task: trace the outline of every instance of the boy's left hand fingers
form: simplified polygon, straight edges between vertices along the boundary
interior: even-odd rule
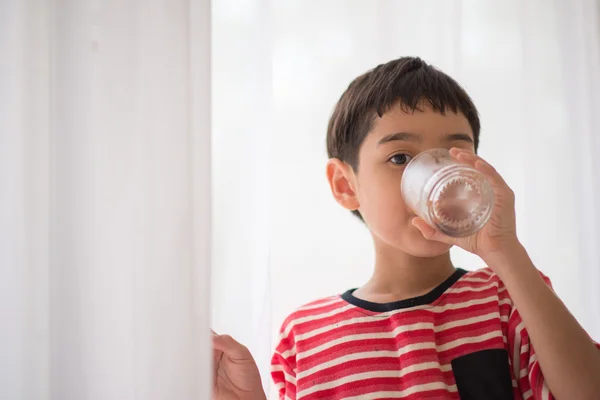
[[[468,151],[456,148],[452,148],[450,152],[452,156],[462,163],[467,164],[481,172],[491,183],[495,190],[508,188],[507,184],[501,175],[497,171],[497,170],[486,161],[484,159],[473,153]]]

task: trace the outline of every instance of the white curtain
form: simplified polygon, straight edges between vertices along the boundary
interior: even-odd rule
[[[210,9],[208,0],[84,0],[3,0],[0,6],[0,273],[0,398],[9,400],[130,399],[201,399],[210,397],[208,321],[210,242]]]
[[[333,202],[324,177],[326,124],[335,102],[353,78],[378,64],[405,55],[419,55],[459,80],[473,97],[483,119],[480,153],[497,167],[516,192],[519,235],[538,267],[552,278],[555,289],[590,334],[600,341],[600,189],[599,134],[600,84],[600,14],[597,0],[518,1],[470,0],[437,1],[355,0],[303,1],[225,0],[216,2],[213,15],[214,118],[215,138],[213,148],[214,182],[213,327],[233,335],[249,346],[258,360],[266,388],[270,383],[268,362],[279,326],[292,310],[303,303],[361,285],[371,273],[373,258],[368,230]],[[469,270],[483,266],[480,259],[453,249],[454,263]]]

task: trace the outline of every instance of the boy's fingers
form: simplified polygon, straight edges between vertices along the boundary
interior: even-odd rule
[[[229,356],[233,358],[246,358],[250,357],[250,353],[248,349],[243,345],[238,342],[232,337],[229,335],[218,335],[214,334],[212,338],[213,345],[213,349],[221,351]]]
[[[416,217],[412,219],[412,223],[421,233],[425,239],[435,241],[451,244],[453,243],[449,243],[449,238],[444,235],[438,231],[434,228],[428,225],[421,217]]]
[[[452,156],[463,163],[468,164],[476,169],[486,176],[495,189],[504,189],[508,186],[503,178],[492,165],[479,156],[469,151],[463,149],[453,148],[450,151]]]
[[[471,151],[467,151],[467,150],[454,147],[449,150],[451,156],[455,158],[463,157],[467,157],[467,159],[474,157],[472,156],[477,157],[477,155]]]
[[[476,155],[475,153],[469,150],[464,149],[460,148],[454,147],[449,150],[451,156],[455,158],[464,154],[465,155]]]
[[[484,175],[488,179],[492,186],[496,194],[503,194],[508,191],[511,191],[510,188],[504,179],[496,170],[496,169],[484,160],[480,159],[475,162],[474,167]]]
[[[463,164],[469,165],[469,166],[473,167],[478,160],[483,160],[479,156],[471,152],[466,150],[453,148],[451,154],[454,158]]]

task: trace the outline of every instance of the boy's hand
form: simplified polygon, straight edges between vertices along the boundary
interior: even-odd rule
[[[422,219],[418,217],[413,219],[413,223],[421,232],[426,239],[456,245],[479,256],[484,260],[500,252],[518,248],[519,244],[516,233],[515,210],[515,200],[514,193],[495,169],[483,159],[469,151],[452,148],[449,153],[461,163],[473,167],[484,175],[492,185],[495,196],[495,203],[490,220],[481,230],[471,236],[463,238],[455,238],[447,236],[429,225]]]
[[[265,400],[266,397],[262,388],[261,379],[257,366],[249,350],[244,346],[239,343],[229,335],[219,335],[212,331],[213,363],[213,374],[214,378],[213,393],[213,400]]]

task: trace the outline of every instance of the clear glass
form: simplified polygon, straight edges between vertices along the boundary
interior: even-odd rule
[[[478,231],[489,221],[494,205],[494,194],[491,184],[479,171],[460,163],[452,157],[447,149],[432,149],[419,154],[406,166],[401,183],[402,194],[407,205],[415,214],[423,219],[430,225],[449,236],[456,237],[464,237],[472,235]]]

